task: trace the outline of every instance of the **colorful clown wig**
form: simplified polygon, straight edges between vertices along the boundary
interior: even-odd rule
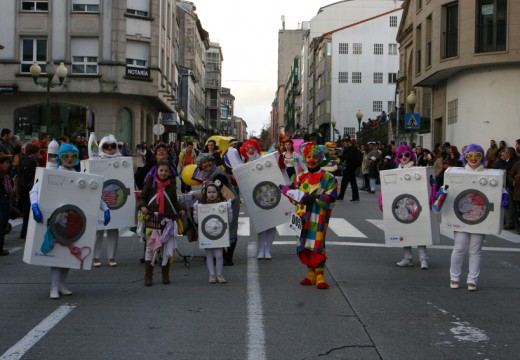
[[[324,147],[323,146],[319,147],[316,143],[312,142],[307,142],[304,147],[302,153],[304,159],[317,153],[319,161],[321,162],[325,157]]]
[[[406,145],[401,145],[396,148],[395,153],[396,155],[394,159],[394,162],[399,165],[401,162],[399,158],[399,154],[402,154],[409,153],[410,155],[409,159],[415,164],[416,162],[416,157],[415,153],[412,149],[412,148]]]
[[[154,155],[156,155],[159,148],[163,148],[166,149],[169,155],[171,154],[171,147],[167,144],[161,141],[157,143],[156,143],[154,147],[153,148]]]
[[[254,139],[247,139],[240,148],[240,152],[242,156],[246,159],[250,158],[247,154],[247,150],[252,147],[256,150],[258,154],[261,154],[261,146],[258,140]]]
[[[61,166],[61,157],[63,154],[71,152],[76,154],[77,158],[74,163],[74,166],[77,166],[79,163],[79,152],[78,148],[73,145],[67,143],[63,143],[59,148],[58,155],[58,166]]]
[[[461,153],[460,159],[465,167],[466,163],[467,165],[466,155],[473,152],[482,154],[481,155],[481,163],[485,168],[487,165],[487,161],[485,157],[485,152],[483,148],[480,145],[476,144],[469,144],[465,149],[463,153],[462,155]]]
[[[197,157],[197,159],[196,159],[198,167],[201,167],[202,163],[208,161],[215,161],[214,155],[209,153],[200,153]]]

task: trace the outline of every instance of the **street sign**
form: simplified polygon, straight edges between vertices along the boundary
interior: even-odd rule
[[[165,131],[165,127],[161,124],[157,124],[153,126],[153,133],[156,135],[162,135]]]
[[[407,113],[405,117],[405,129],[413,130],[417,130],[420,129],[420,119],[421,117],[419,113],[415,113],[413,114]]]

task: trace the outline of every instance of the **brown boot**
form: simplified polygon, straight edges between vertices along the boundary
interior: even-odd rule
[[[144,285],[147,286],[152,286],[153,280],[153,266],[151,265],[151,261],[145,261],[145,272]]]
[[[170,283],[169,274],[170,267],[170,263],[168,261],[167,265],[163,266],[162,267],[162,280],[163,284],[168,284]]]

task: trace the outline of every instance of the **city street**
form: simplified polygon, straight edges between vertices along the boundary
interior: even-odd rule
[[[49,300],[49,268],[24,264],[22,260],[24,242],[19,239],[19,220],[6,239],[6,246],[13,254],[0,258],[0,296],[3,310],[0,340],[0,359],[252,359],[517,359],[520,352],[520,310],[520,235],[507,231],[498,236],[486,236],[478,292],[468,292],[463,280],[458,291],[449,288],[449,268],[452,238],[443,234],[440,245],[429,247],[430,270],[420,270],[416,248],[414,251],[415,267],[399,268],[394,264],[402,258],[402,249],[385,247],[382,226],[382,215],[377,204],[378,194],[361,193],[360,203],[349,203],[351,193],[347,191],[344,201],[338,202],[333,211],[327,238],[328,252],[326,279],[331,287],[326,291],[298,284],[306,275],[306,269],[295,256],[295,237],[280,225],[272,253],[273,261],[256,259],[256,234],[246,209],[242,205],[238,244],[233,267],[224,267],[227,284],[209,284],[203,252],[184,239],[179,241],[179,254],[171,269],[171,285],[162,285],[159,266],[155,270],[153,287],[143,287],[144,266],[140,261],[143,246],[133,232],[122,230],[118,250],[118,267],[110,268],[102,257],[103,266],[89,271],[70,271],[68,282],[73,295]],[[463,276],[468,272],[465,262]]]

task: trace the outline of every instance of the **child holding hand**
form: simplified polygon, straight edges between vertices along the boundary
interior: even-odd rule
[[[198,217],[200,204],[211,204],[225,202],[227,207],[228,219],[230,223],[233,217],[232,212],[232,206],[230,201],[225,201],[222,197],[219,187],[214,183],[210,181],[206,181],[202,189],[202,198],[194,204],[193,218],[197,224],[199,221]],[[209,283],[226,283],[226,281],[222,274],[223,266],[223,256],[224,248],[206,248],[206,261],[208,270],[210,275],[209,278]]]
[[[173,219],[173,215],[180,216],[185,216],[186,212],[182,204],[178,202],[176,190],[176,183],[171,170],[170,165],[167,160],[158,160],[156,167],[157,169],[155,178],[150,177],[146,181],[138,198],[138,206],[141,212],[144,217],[151,216],[155,213],[159,213],[161,218],[165,222],[165,226],[162,230],[149,228],[144,229],[147,237],[145,255],[145,273],[144,286],[152,286],[153,280],[153,268],[158,251],[162,248],[162,280],[163,284],[170,284],[169,276],[170,260],[176,247],[176,236],[180,236],[180,233],[177,222]]]

